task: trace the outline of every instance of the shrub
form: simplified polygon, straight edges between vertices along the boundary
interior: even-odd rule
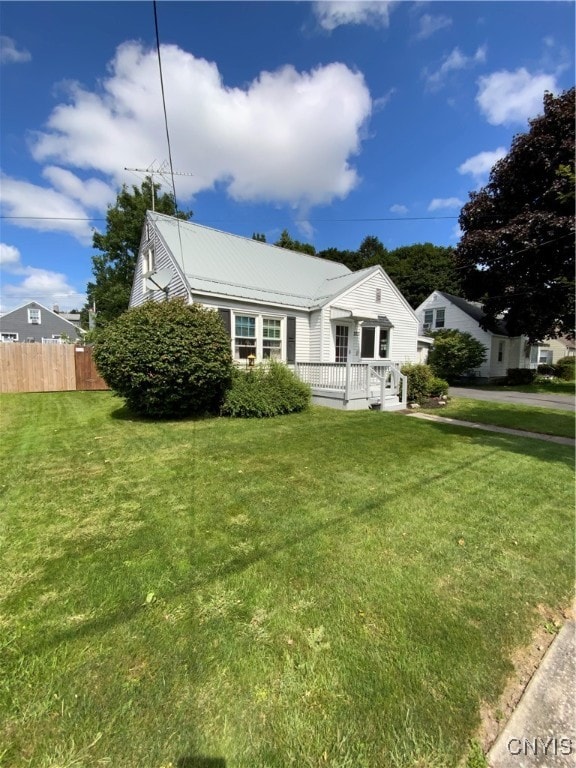
[[[431,397],[436,397],[448,393],[448,382],[440,378],[434,376],[430,366],[423,364],[407,364],[402,367],[401,371],[407,378],[407,401],[422,404]]]
[[[572,381],[575,379],[576,363],[576,357],[571,356],[561,358],[557,361],[556,366],[557,376],[564,381]]]
[[[556,366],[552,364],[539,364],[537,368],[537,374],[543,376],[557,376],[557,371]]]
[[[218,411],[232,376],[232,364],[229,338],[217,313],[197,305],[187,305],[180,298],[165,302],[150,302],[129,310],[110,323],[98,333],[94,349],[94,358],[99,371],[112,390],[124,399],[128,407],[137,414],[154,418],[180,417]]]
[[[270,362],[247,371],[235,369],[231,387],[227,392],[220,412],[226,416],[249,418],[270,417],[305,410],[310,404],[310,389],[308,385],[300,381],[292,371],[280,362],[271,360]]]
[[[536,376],[536,370],[525,368],[511,368],[507,370],[506,384],[511,385],[527,385],[533,383]]]
[[[428,363],[435,375],[452,382],[468,372],[480,366],[485,360],[487,355],[486,347],[469,333],[453,329],[441,329],[431,334],[434,344],[428,355]]]

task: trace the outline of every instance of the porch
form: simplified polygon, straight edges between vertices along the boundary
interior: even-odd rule
[[[377,410],[398,410],[406,408],[407,398],[407,379],[393,363],[377,362],[349,363],[295,363],[295,371],[299,378],[310,385],[312,392],[312,400],[315,404],[347,410],[357,410],[369,408]]]

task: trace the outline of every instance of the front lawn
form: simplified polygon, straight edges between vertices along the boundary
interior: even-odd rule
[[[456,419],[552,435],[574,438],[576,421],[575,413],[570,411],[552,409],[516,404],[510,404],[456,397],[450,400],[446,406],[441,409],[423,409],[424,412]]]
[[[154,423],[133,419],[110,393],[5,394],[0,400],[3,514],[0,519],[0,659],[0,764],[12,768],[79,768],[108,765],[119,768],[400,768],[457,766],[478,726],[482,703],[494,705],[510,671],[512,650],[527,642],[544,611],[555,613],[570,602],[574,580],[572,450],[566,447],[373,412],[344,413],[325,409],[269,420],[206,420]]]

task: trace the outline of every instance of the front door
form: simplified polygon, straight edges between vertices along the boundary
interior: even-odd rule
[[[348,341],[349,327],[345,325],[336,325],[335,334],[335,362],[347,362],[348,356]]]

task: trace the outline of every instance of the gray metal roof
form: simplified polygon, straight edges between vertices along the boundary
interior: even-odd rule
[[[187,279],[192,292],[215,294],[263,302],[311,309],[320,306],[356,283],[374,268],[353,272],[343,264],[293,251],[149,211],[148,218],[154,223],[161,237]]]

